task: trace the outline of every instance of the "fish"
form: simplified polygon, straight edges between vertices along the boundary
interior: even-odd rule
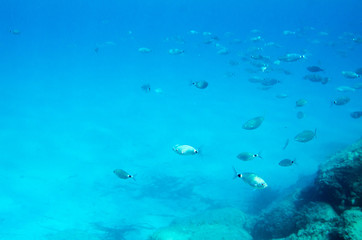
[[[243,124],[242,128],[248,130],[252,130],[257,128],[261,125],[264,120],[264,117],[260,116],[250,119]]]
[[[237,158],[240,160],[245,161],[249,161],[257,157],[262,158],[260,154],[261,153],[253,153],[247,152],[243,152],[239,154],[238,153]]]
[[[278,83],[280,83],[280,81],[276,79],[270,78],[272,79],[267,78],[265,79],[261,82],[262,85],[267,86],[272,86]]]
[[[21,33],[21,31],[17,29],[13,29],[8,32],[12,33],[14,35],[20,35]]]
[[[174,150],[177,154],[184,155],[194,155],[199,153],[199,150],[193,147],[188,145],[184,145],[176,144],[177,145],[173,146],[173,152]]]
[[[360,76],[360,75],[352,71],[342,71],[342,75],[347,78],[352,79],[359,78]]]
[[[277,94],[276,97],[280,99],[283,99],[288,97],[289,96],[285,93],[279,93],[281,94]]]
[[[137,50],[141,53],[150,53],[152,50],[148,48],[144,47],[142,47]]]
[[[344,97],[339,97],[332,101],[332,104],[339,106],[341,106],[347,104],[350,100],[350,98],[346,96],[342,96]]]
[[[316,129],[313,131],[309,130],[305,130],[297,134],[294,138],[295,141],[301,142],[303,143],[311,141],[316,135]]]
[[[300,107],[304,106],[307,102],[307,100],[305,99],[300,99],[296,101],[296,107]]]
[[[341,92],[354,92],[356,89],[352,87],[346,86],[340,86],[335,89]]]
[[[308,74],[310,75],[306,75],[305,74],[304,79],[308,80],[312,82],[319,82],[323,84],[325,84],[329,82],[329,78],[327,77],[323,77],[319,75],[315,74]]]
[[[133,180],[135,180],[134,176],[121,169],[115,169],[113,172],[115,175],[121,179],[126,179],[133,178]]]
[[[304,118],[304,113],[302,111],[298,111],[296,115],[297,119],[301,119]]]
[[[295,53],[289,53],[285,55],[278,58],[280,61],[287,62],[294,62],[299,60],[302,59],[307,58],[303,55],[302,55]]]
[[[354,89],[362,89],[362,82],[357,82],[359,83],[355,83],[353,86]]]
[[[174,55],[179,55],[184,53],[185,51],[181,49],[173,48],[175,49],[170,49],[169,52],[169,54]]]
[[[285,150],[287,147],[289,143],[289,138],[288,138],[285,143],[282,149],[283,150]]]
[[[204,81],[197,81],[190,83],[195,86],[195,87],[200,89],[204,89],[208,87],[208,82]]]
[[[306,68],[308,69],[307,70],[310,72],[320,72],[325,70],[317,66],[310,66]]]
[[[288,159],[284,159],[280,161],[279,164],[281,166],[286,167],[293,166],[291,165],[296,164],[295,159],[293,160]]]
[[[357,119],[361,117],[362,117],[362,111],[354,111],[356,112],[352,112],[350,115],[352,118]]]
[[[150,92],[151,91],[151,87],[150,84],[145,84],[141,86],[141,89],[146,92]]]
[[[217,54],[221,55],[225,55],[229,54],[229,50],[225,47],[223,47],[217,51]]]
[[[254,173],[247,172],[243,173],[238,173],[234,167],[234,179],[236,178],[240,178],[246,183],[252,187],[256,189],[264,189],[269,186],[267,184],[262,178],[261,178]]]

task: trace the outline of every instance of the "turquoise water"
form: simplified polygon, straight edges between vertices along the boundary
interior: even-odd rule
[[[353,119],[349,113],[362,110],[360,88],[350,92],[338,92],[336,87],[361,85],[361,78],[349,79],[342,76],[341,71],[354,71],[361,66],[362,43],[353,42],[354,37],[362,37],[361,3],[357,0],[341,1],[186,1],[174,3],[159,1],[64,1],[56,3],[45,1],[6,1],[1,3],[0,14],[1,85],[0,90],[1,117],[0,153],[2,184],[0,195],[0,239],[56,239],[55,235],[60,232],[99,234],[107,233],[108,239],[145,239],[159,227],[167,226],[176,217],[190,216],[203,210],[220,206],[233,206],[249,212],[258,207],[255,203],[276,193],[281,194],[287,189],[301,187],[300,177],[313,176],[321,162],[336,151],[360,138],[362,131],[361,119]],[[233,180],[233,166],[240,172],[255,172],[268,183],[268,189],[256,190],[239,179]],[[324,85],[303,79],[309,73],[305,67],[316,65],[326,70],[321,75],[331,80]],[[175,144],[187,144],[200,149],[200,154],[192,156],[180,156],[171,150]],[[260,85],[247,81],[253,76],[276,78],[281,82],[266,91]],[[250,56],[255,54],[270,56],[266,72],[250,64]],[[317,129],[317,136],[310,142],[300,143],[293,140],[294,136],[305,129],[312,130]],[[242,128],[244,122],[256,116],[264,116],[265,120],[259,128],[249,131]],[[260,152],[263,157],[245,163],[237,159],[236,155],[243,151]],[[305,54],[307,58],[294,62],[274,62],[287,53]],[[113,173],[113,169],[123,169],[134,175],[136,181],[119,179]],[[344,106],[331,106],[331,101],[340,96],[347,96],[352,100]],[[277,165],[284,158],[296,159],[299,164],[286,168]],[[189,82],[206,80],[210,85],[205,89],[197,89]],[[303,107],[297,109],[294,102],[303,97],[309,102]],[[176,48],[184,51],[182,55],[171,55],[168,50]],[[144,92],[140,87],[149,83],[152,91]],[[297,111],[304,111],[304,119],[296,118]],[[207,45],[210,33],[218,38]],[[151,53],[140,53],[138,48],[149,48]],[[230,52],[225,55],[217,54],[224,47]],[[284,100],[275,97],[282,93],[289,95]],[[259,36],[264,40],[255,42],[251,39]],[[282,150],[287,139],[291,140],[286,149]],[[295,33],[288,35],[282,33],[287,30]],[[271,41],[277,46],[267,46]],[[252,51],[255,47],[263,50]]]

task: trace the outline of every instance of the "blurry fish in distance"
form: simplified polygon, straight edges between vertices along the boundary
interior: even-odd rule
[[[146,92],[150,92],[151,91],[151,87],[150,84],[145,84],[141,86],[141,89]]]
[[[305,130],[297,134],[294,139],[296,141],[301,142],[303,143],[308,142],[313,139],[316,135],[316,129],[313,131],[309,130]]]
[[[310,66],[306,68],[308,69],[307,70],[310,72],[320,72],[325,70],[317,66]]]
[[[288,159],[284,159],[280,161],[279,164],[281,166],[286,167],[293,166],[291,165],[296,164],[295,159],[293,160]]]
[[[241,154],[240,152],[237,156],[238,159],[244,161],[249,161],[257,157],[262,158],[260,154],[261,153],[259,153],[243,152]]]
[[[177,154],[184,155],[194,155],[199,153],[199,150],[193,147],[188,145],[184,145],[176,144],[177,145],[173,146],[173,152],[174,150]]]
[[[115,169],[113,172],[115,175],[121,179],[126,179],[133,178],[133,180],[135,180],[134,176],[121,169]]]
[[[202,89],[204,89],[208,87],[208,82],[204,81],[195,81],[191,83],[191,84],[197,88]]]

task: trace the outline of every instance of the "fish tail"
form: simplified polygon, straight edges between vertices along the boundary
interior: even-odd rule
[[[259,151],[258,153],[258,157],[262,159],[263,159],[262,155],[262,151]]]
[[[238,176],[238,174],[234,166],[233,169],[234,174],[233,179],[236,179]]]

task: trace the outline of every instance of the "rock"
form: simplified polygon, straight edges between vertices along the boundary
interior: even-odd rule
[[[298,215],[297,220],[298,218],[297,227],[299,228],[303,228],[309,224],[313,223],[314,224],[318,222],[321,223],[337,223],[337,222],[339,218],[338,214],[335,212],[331,205],[328,204],[323,202],[310,202],[302,207],[302,209],[298,211]]]
[[[296,228],[297,220],[297,210],[295,205],[293,201],[293,196],[289,196],[288,198],[274,205],[270,209],[263,213],[258,217],[255,225],[251,233],[254,239],[261,239],[284,238],[297,231],[297,226]]]
[[[341,214],[342,221],[342,227],[341,234],[345,240],[362,240],[362,212],[360,208],[355,208],[348,210],[344,211],[342,215]]]
[[[321,165],[315,181],[316,193],[319,199],[330,204],[340,213],[345,210],[355,206],[362,207],[362,173],[362,140],[360,140],[346,149],[336,154],[328,161],[324,164]]]
[[[209,239],[218,240],[222,240],[226,239],[231,240],[252,240],[252,238],[248,232],[243,228],[250,228],[254,223],[253,217],[249,216],[237,209],[230,208],[210,210],[202,214],[188,218],[179,219],[175,221],[168,227],[156,231],[150,238],[150,240],[205,240]]]

